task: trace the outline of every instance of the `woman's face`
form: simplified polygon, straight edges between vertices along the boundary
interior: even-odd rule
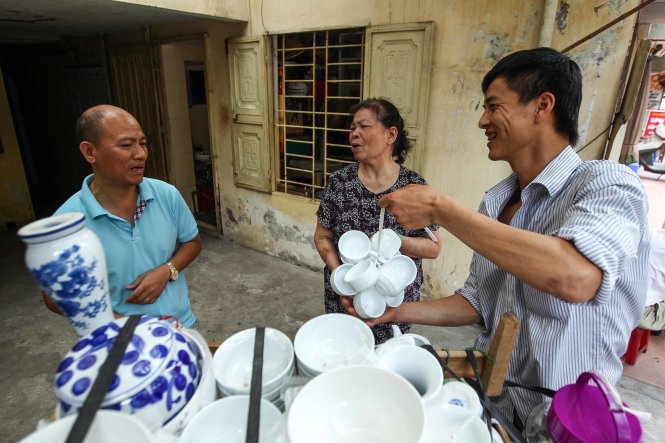
[[[349,139],[354,157],[359,162],[367,161],[372,159],[385,157],[392,158],[393,146],[396,138],[397,128],[386,128],[376,117],[372,109],[362,108],[355,113],[350,130]]]

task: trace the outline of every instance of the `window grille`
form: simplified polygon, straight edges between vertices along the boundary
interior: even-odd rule
[[[277,191],[320,199],[330,174],[354,161],[348,140],[350,121],[348,114],[350,107],[362,99],[362,87],[364,44],[364,29],[344,29],[279,35],[275,37],[276,77],[278,96],[275,122],[279,163],[276,187]]]

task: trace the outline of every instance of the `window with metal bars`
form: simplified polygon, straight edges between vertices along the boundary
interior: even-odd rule
[[[348,140],[350,121],[348,112],[352,105],[359,102],[362,96],[363,61],[364,51],[364,30],[356,28],[275,35],[273,42],[276,60],[274,72],[278,95],[275,115],[278,167],[276,178],[276,191],[320,199],[330,174],[354,161]]]

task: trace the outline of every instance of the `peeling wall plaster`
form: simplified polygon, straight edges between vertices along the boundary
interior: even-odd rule
[[[478,30],[474,37],[474,41],[485,41],[483,48],[483,57],[497,61],[511,50],[510,35],[505,33],[501,34],[489,34],[482,30]]]
[[[567,2],[562,0],[560,2],[558,11],[557,11],[555,20],[558,31],[562,33],[567,26],[568,12],[570,8],[570,4]]]

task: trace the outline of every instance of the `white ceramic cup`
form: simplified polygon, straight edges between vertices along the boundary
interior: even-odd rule
[[[380,317],[385,311],[386,307],[386,298],[379,293],[375,288],[370,287],[354,295],[353,304],[355,309],[359,316],[365,319]]]
[[[371,287],[376,283],[379,275],[379,270],[371,259],[366,259],[353,265],[353,267],[344,275],[344,281],[350,285],[355,290],[359,292]]]
[[[405,295],[403,290],[396,295],[392,296],[387,296],[385,297],[386,303],[387,306],[392,307],[398,307],[404,301]]]
[[[361,231],[355,230],[351,230],[344,233],[338,240],[338,248],[341,259],[343,263],[357,263],[367,258],[371,248],[371,243],[366,234]]]
[[[388,276],[381,272],[379,272],[379,275],[375,284],[376,289],[383,295],[388,298],[389,297],[395,297],[401,293],[397,289],[393,283],[388,277]]]
[[[424,349],[416,346],[397,346],[389,348],[379,356],[377,366],[395,373],[401,376],[411,383],[416,389],[425,403],[437,396],[441,390],[443,385],[443,372],[439,363],[434,356]]]
[[[393,296],[404,290],[410,284],[415,280],[417,273],[417,269],[415,263],[410,257],[403,255],[398,255],[393,257],[381,266],[380,273],[381,275],[380,279],[381,281],[378,289],[386,296]],[[395,292],[385,293],[392,288],[385,282],[390,282]]]
[[[358,292],[344,280],[346,274],[353,266],[353,264],[342,264],[333,270],[330,277],[330,283],[333,291],[339,295],[346,296],[353,296]]]
[[[372,235],[371,240],[371,246],[372,250],[377,251],[381,257],[385,259],[388,259],[398,254],[402,241],[400,235],[393,230],[385,227],[381,240],[380,251],[377,250],[379,245],[378,242],[379,233],[378,232]]]

